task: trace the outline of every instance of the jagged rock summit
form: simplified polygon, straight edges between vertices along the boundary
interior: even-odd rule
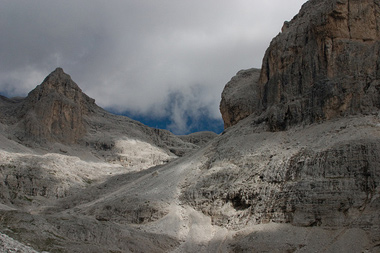
[[[22,123],[25,128],[25,135],[37,141],[57,141],[70,144],[78,142],[86,133],[86,125],[84,117],[92,112],[96,106],[95,101],[82,92],[82,91],[69,75],[64,72],[62,68],[57,68],[45,78],[45,80],[32,91],[28,95],[23,104],[21,112],[24,119]]]
[[[239,94],[233,103],[225,103],[230,99],[222,95],[221,110],[227,128],[239,121],[229,119],[241,119],[253,114],[257,116],[258,120],[267,122],[268,128],[273,131],[286,129],[290,126],[298,124],[306,124],[330,119],[347,115],[376,113],[380,107],[380,98],[379,94],[380,82],[380,3],[376,0],[311,0],[304,4],[299,13],[289,22],[285,22],[281,33],[273,39],[264,56],[260,77],[250,80],[252,98],[239,103]],[[240,86],[246,86],[246,80],[242,79]],[[234,79],[239,78],[239,73]],[[234,110],[237,106],[240,110]]]
[[[5,119],[25,100],[0,98],[0,232],[40,250],[71,252],[236,252],[380,252],[380,150],[379,81],[378,1],[312,0],[304,4],[299,14],[290,22],[284,24],[283,31],[272,42],[265,56],[262,71],[253,69],[239,72],[225,88],[221,107],[227,130],[195,152],[185,153],[181,158],[173,159],[173,153],[179,154],[203,142],[204,134],[177,138],[163,130],[152,129],[132,120],[109,114],[99,108],[84,116],[88,132],[74,145],[59,146],[69,152],[42,154],[3,134],[20,121]],[[98,158],[95,163],[79,157],[80,152],[90,151]]]
[[[47,76],[40,85],[30,92],[26,98],[12,98],[0,97],[0,123],[4,124],[9,137],[29,146],[38,146],[47,147],[57,143],[65,145],[71,145],[76,144],[113,153],[117,147],[116,142],[121,138],[137,139],[156,146],[167,154],[182,155],[196,149],[217,135],[212,133],[199,133],[199,145],[193,143],[184,136],[176,136],[168,131],[149,128],[141,123],[122,116],[116,116],[104,110],[95,104],[95,100],[86,95],[62,68],[57,68]],[[107,128],[107,134],[102,132]]]

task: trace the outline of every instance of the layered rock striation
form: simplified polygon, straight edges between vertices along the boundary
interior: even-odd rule
[[[100,108],[81,102],[76,104],[92,110],[82,112],[86,133],[77,145],[58,146],[67,149],[64,154],[39,155],[35,149],[30,149],[2,135],[6,130],[19,123],[19,118],[10,116],[27,102],[22,99],[9,99],[0,97],[0,224],[0,231],[39,250],[71,252],[137,251],[144,252],[380,252],[380,157],[379,74],[378,1],[336,0],[309,0],[292,21],[284,24],[283,31],[272,42],[266,53],[261,70],[252,69],[239,72],[226,87],[222,96],[221,110],[228,130],[206,144],[213,136],[209,133],[177,137],[164,130],[151,129],[135,121],[108,113]],[[75,157],[89,150],[100,158],[94,163]],[[184,156],[169,163],[163,159],[172,158],[172,153]],[[203,145],[197,152],[184,152]],[[79,101],[69,95],[71,101]]]
[[[264,57],[259,78],[253,78],[252,70],[241,71],[227,84],[222,95],[221,110],[227,131],[204,152],[204,163],[199,168],[202,172],[195,177],[194,184],[185,186],[181,198],[183,202],[189,204],[211,217],[213,224],[236,230],[246,229],[249,225],[266,224],[290,224],[288,232],[306,228],[320,228],[325,237],[318,251],[335,252],[355,241],[347,250],[377,252],[380,239],[379,193],[380,177],[379,115],[380,103],[380,5],[378,1],[368,0],[343,0],[325,1],[309,0],[292,20],[285,23],[280,34],[273,39]],[[269,240],[261,246],[260,231],[247,232],[245,239],[234,244],[236,252],[246,252],[261,247],[264,252],[273,246]],[[310,252],[312,243],[298,244],[294,238],[288,245],[292,245],[290,251]],[[327,231],[341,231],[329,240]],[[279,237],[288,237],[287,232],[277,232]]]
[[[360,116],[308,126],[291,131],[275,132],[264,132],[257,128],[252,129],[252,121],[239,125],[239,131],[229,131],[222,140],[205,154],[209,161],[200,169],[204,171],[196,182],[184,191],[183,200],[212,217],[216,225],[242,229],[248,224],[259,224],[272,222],[281,223],[290,223],[297,226],[308,227],[320,226],[338,229],[343,227],[350,228],[354,227],[369,230],[380,240],[380,231],[378,225],[380,221],[378,214],[379,207],[380,161],[379,126],[380,119],[376,116]]]
[[[379,91],[380,87],[380,6],[377,0],[341,0],[327,1],[311,0],[304,4],[299,13],[289,22],[285,22],[281,33],[273,39],[264,56],[260,77],[258,81],[252,80],[251,85],[258,97],[252,96],[251,102],[239,103],[239,95],[232,106],[220,106],[227,128],[230,124],[228,119],[232,117],[239,119],[251,114],[261,116],[268,124],[269,129],[273,131],[286,129],[292,125],[326,120],[346,115],[359,114],[370,114],[376,112],[380,107]],[[229,116],[237,104],[243,109]],[[241,86],[247,86],[243,80]]]

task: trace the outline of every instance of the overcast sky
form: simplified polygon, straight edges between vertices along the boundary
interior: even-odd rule
[[[150,122],[166,122],[164,126],[174,132],[181,134],[203,129],[199,124],[203,121],[221,124],[219,109],[220,96],[224,86],[239,70],[255,67],[260,68],[264,53],[272,38],[280,32],[283,22],[290,19],[297,14],[301,6],[306,0],[137,0],[0,0],[0,93],[9,96],[24,96],[37,85],[52,71],[58,66],[63,68],[83,90],[86,94],[96,99],[97,104],[109,110],[146,119]]]

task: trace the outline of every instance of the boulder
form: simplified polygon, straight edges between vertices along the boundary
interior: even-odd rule
[[[253,106],[258,100],[258,96],[257,89],[255,89],[260,75],[260,69],[251,68],[253,69],[243,70],[239,71],[226,85],[223,91],[220,105],[220,109],[224,123],[225,129],[235,124],[242,119],[250,115],[258,109]]]

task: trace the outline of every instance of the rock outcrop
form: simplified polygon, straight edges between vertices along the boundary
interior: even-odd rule
[[[257,112],[257,109],[255,109],[254,104],[259,100],[257,89],[254,89],[259,79],[260,73],[260,69],[254,69],[243,70],[239,71],[226,85],[223,91],[220,105],[220,109],[224,123],[224,127],[227,128],[233,125],[255,112]]]
[[[21,138],[31,139],[36,142],[53,141],[69,144],[77,143],[86,133],[86,125],[84,117],[90,114],[95,106],[95,100],[88,97],[71,78],[68,74],[64,73],[63,68],[58,68],[45,78],[45,80],[32,91],[31,91],[23,102],[19,109],[18,116],[23,120],[19,123],[21,131],[18,136]]]
[[[76,189],[86,187],[99,180],[103,180],[108,174],[115,175],[127,171],[138,171],[159,165],[165,164],[178,157],[195,151],[215,137],[215,133],[203,132],[187,136],[177,136],[166,130],[154,129],[126,117],[111,114],[96,105],[95,100],[86,95],[62,68],[58,68],[46,77],[44,81],[28,94],[27,98],[7,98],[0,95],[0,200],[4,203],[22,205],[24,201],[31,202],[35,198],[59,199],[67,196]],[[97,161],[98,165],[92,164],[88,165],[88,161]],[[26,155],[14,155],[14,151]],[[91,174],[90,170],[97,170]],[[33,149],[39,150],[36,154]]]
[[[44,81],[28,94],[27,98],[7,98],[0,95],[0,122],[8,127],[8,137],[29,146],[48,146],[55,143],[67,145],[76,144],[93,147],[95,151],[108,152],[105,156],[115,158],[115,152],[119,152],[116,142],[122,139],[139,140],[162,149],[163,153],[183,155],[197,149],[205,143],[212,139],[216,134],[203,133],[199,135],[199,144],[194,144],[185,137],[179,137],[166,130],[153,129],[126,117],[114,115],[104,110],[95,104],[95,100],[86,95],[62,68],[57,68],[46,77]],[[154,159],[153,164],[161,163],[160,158]]]
[[[378,252],[380,239],[380,187],[379,127],[380,93],[380,5],[378,1],[368,0],[363,1],[349,0],[321,1],[311,0],[302,6],[299,14],[290,22],[285,23],[281,34],[274,38],[264,57],[259,79],[243,79],[241,72],[227,84],[222,96],[221,109],[227,130],[204,154],[204,162],[199,168],[202,172],[195,177],[194,184],[184,185],[182,201],[210,216],[213,223],[231,229],[245,229],[251,224],[292,224],[288,231],[294,232],[300,228],[325,228],[324,236],[328,236],[327,230],[342,231],[332,238],[324,241],[318,251],[335,252],[344,239],[349,244],[356,241],[347,251],[361,251]],[[248,232],[242,247],[237,242],[235,250],[245,252],[259,247],[264,251],[273,247],[268,240],[263,247],[259,239],[262,235],[259,230]],[[302,245],[291,239],[289,251],[312,252],[311,242]],[[252,87],[250,99],[244,99],[248,86]],[[355,239],[363,236],[363,245]],[[284,232],[278,232],[277,237],[284,236]]]
[[[164,130],[152,129],[130,119],[110,114],[100,108],[90,106],[94,112],[83,112],[87,132],[78,145],[64,145],[64,154],[38,154],[38,149],[28,148],[2,134],[13,125],[18,123],[17,117],[7,120],[11,112],[23,105],[25,100],[0,98],[0,123],[0,231],[38,250],[72,252],[253,252],[380,252],[380,128],[379,101],[379,2],[366,0],[310,0],[292,21],[284,24],[282,33],[273,40],[265,56],[261,72],[253,69],[239,72],[227,86],[223,94],[221,108],[228,130],[205,145],[204,140],[214,137],[206,133],[177,137]],[[99,158],[95,163],[78,157],[89,150]],[[173,158],[173,153],[184,156],[169,162],[163,159]],[[204,146],[196,152],[184,152],[200,146]]]
[[[190,186],[184,191],[183,200],[212,217],[216,225],[242,229],[248,224],[259,224],[271,222],[286,223],[306,227],[320,226],[333,228],[352,227],[371,230],[380,241],[380,218],[377,213],[379,209],[380,161],[379,120],[378,116],[361,116],[308,126],[293,131],[275,132],[264,132],[258,128],[252,128],[252,120],[240,125],[239,131],[229,131],[217,146],[205,153],[208,161],[203,168],[204,171],[194,184]]]
[[[281,33],[273,39],[264,57],[259,82],[250,82],[258,96],[248,109],[243,109],[241,115],[246,115],[250,112],[260,115],[268,124],[269,129],[274,131],[287,129],[289,126],[302,123],[310,123],[346,115],[359,114],[370,114],[376,112],[380,107],[380,98],[379,94],[380,84],[380,6],[377,0],[322,0],[312,0],[304,4],[299,14],[290,21],[285,23]],[[221,110],[227,127],[230,125],[228,111],[240,105],[233,105],[233,107]],[[240,107],[247,108],[246,101]],[[234,104],[240,104],[238,98]]]

